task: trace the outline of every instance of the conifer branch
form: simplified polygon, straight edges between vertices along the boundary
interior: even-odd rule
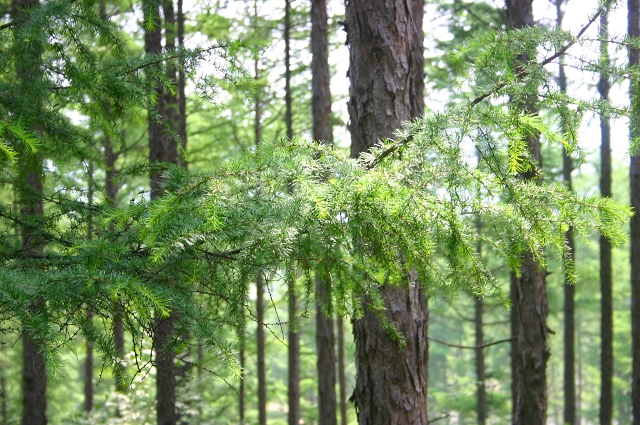
[[[614,0],[608,0],[582,28],[574,38],[555,53],[533,66],[544,67],[566,53],[582,36],[598,18],[603,13],[607,10]],[[403,146],[411,143],[414,139],[414,135],[410,133],[407,137],[394,143],[373,159],[365,168],[372,169],[376,167],[381,161],[395,152]],[[511,81],[503,81],[493,86],[492,88],[473,99],[469,105],[470,109],[484,100],[492,96],[511,83]],[[521,68],[515,75],[515,80],[518,80],[526,76],[530,72],[525,68]]]

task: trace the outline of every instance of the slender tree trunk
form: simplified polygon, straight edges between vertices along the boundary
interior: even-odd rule
[[[541,425],[546,423],[546,407],[547,403],[546,382],[546,365],[549,354],[547,343],[548,328],[546,323],[548,314],[548,304],[546,292],[546,273],[534,259],[532,254],[523,254],[521,274],[515,281],[512,302],[515,310],[511,317],[516,321],[513,325],[516,338],[512,358],[514,362],[514,372],[513,380],[514,398],[513,425]],[[508,28],[520,29],[534,24],[533,17],[532,0],[506,0],[506,15]],[[522,178],[533,180],[537,178],[535,170],[541,167],[540,141],[538,135],[530,135],[527,139],[528,148],[534,160],[531,172],[522,173]],[[514,100],[526,113],[537,113],[534,94],[525,94],[524,98]],[[518,58],[520,63],[527,63],[530,59],[525,53]]]
[[[89,412],[93,409],[93,397],[94,393],[93,386],[93,367],[94,363],[93,354],[93,342],[87,340],[86,347],[87,352],[84,367],[84,411]],[[91,210],[93,206],[94,190],[94,176],[93,163],[89,160],[87,173],[88,181],[88,191],[87,189],[88,206]],[[93,239],[93,215],[91,211],[89,211],[88,219],[87,234],[89,240]],[[87,319],[90,323],[93,319],[93,313],[91,308],[87,308]]]
[[[637,211],[640,211],[640,155],[632,154],[630,160],[630,189],[631,205],[636,213],[631,219],[630,241],[631,247],[631,309],[632,331],[632,375],[633,425],[640,425],[640,215]],[[631,80],[630,91],[631,116],[630,123],[630,140],[640,137],[640,96],[639,84],[638,80]],[[640,37],[640,0],[628,0],[628,36],[633,37]],[[640,48],[629,48],[629,66],[634,67],[640,66]]]
[[[241,372],[240,379],[240,385],[238,397],[239,401],[239,420],[240,425],[245,425],[245,403],[246,405],[245,397],[246,399],[245,380],[246,376],[245,371],[246,360],[245,349],[245,325],[244,320],[240,329],[240,348],[239,352]]]
[[[262,271],[257,273],[256,282],[256,308],[257,330],[257,363],[258,385],[258,425],[267,425],[266,398],[266,376],[265,353],[264,316],[264,287],[265,283]],[[254,107],[254,142],[256,146],[260,143],[262,135],[261,109],[261,92],[259,88],[255,90]],[[260,65],[259,58],[254,58],[254,79],[257,83],[260,78]],[[257,32],[258,28],[258,1],[254,0],[254,23],[253,27]]]
[[[344,339],[344,321],[342,317],[338,316],[337,315],[336,320],[338,335],[338,378],[339,384],[340,406],[340,421],[341,425],[347,425],[347,407],[345,362]]]
[[[0,388],[1,408],[1,415],[2,425],[7,425],[8,421],[8,416],[7,393],[7,384],[5,364],[4,349],[4,344],[0,344]]]
[[[174,324],[178,317],[176,312],[172,311],[168,317],[156,316],[156,324],[154,332],[153,344],[156,355],[156,398],[157,420],[158,425],[176,425],[178,418],[176,406],[176,378],[173,369],[174,352],[165,348],[174,331]],[[167,136],[164,131],[163,118],[174,117],[175,112],[171,109],[175,106],[172,98],[166,95],[159,81],[156,87],[158,99],[157,105],[149,109],[149,159],[152,164],[169,163],[176,164],[178,158],[175,138]],[[150,0],[144,0],[143,5],[145,17],[145,22],[152,21],[154,27],[145,33],[145,51],[150,54],[158,54],[162,52],[162,28],[158,4]],[[150,177],[151,189],[151,199],[156,199],[163,195],[163,178],[161,173],[154,171]],[[163,6],[165,13],[170,10],[169,23],[173,23],[172,8],[165,1]],[[175,43],[173,35],[169,34],[168,41]],[[176,120],[167,120],[172,125]],[[168,100],[169,107],[165,108]],[[169,44],[168,48],[173,47]]]
[[[483,299],[479,297],[476,297],[475,302],[475,343],[477,348],[475,350],[476,373],[477,387],[477,405],[476,409],[477,415],[478,425],[483,425],[486,423],[487,411],[487,402],[486,397],[484,348],[482,348],[484,343],[483,332],[483,316],[484,306]]]
[[[382,138],[392,138],[394,130],[401,127],[402,122],[422,115],[424,109],[423,0],[347,0],[346,5],[347,44],[350,50],[350,98],[349,102],[350,128],[352,138],[351,155],[355,157],[368,150]],[[386,285],[379,287],[387,310],[383,312],[404,336],[405,344],[402,348],[388,336],[375,313],[368,308],[368,300],[364,300],[365,310],[362,318],[353,321],[356,350],[356,388],[353,396],[360,425],[395,424],[423,425],[427,423],[427,362],[428,358],[426,297],[411,273],[409,286]]]
[[[266,402],[266,378],[265,355],[264,315],[264,279],[261,272],[259,273],[256,280],[256,297],[257,335],[257,342],[258,396],[259,425],[267,425]]]
[[[613,417],[613,310],[611,243],[601,235],[599,240],[600,248],[600,276],[601,298],[601,386],[599,420],[601,425],[611,425]],[[611,197],[611,176],[612,172],[611,155],[611,140],[610,119],[606,113],[600,113],[601,133],[601,156],[600,189],[602,197]],[[602,101],[608,101],[609,97],[610,83],[608,75],[601,73],[598,88]],[[602,69],[606,69],[609,63],[608,42],[602,41],[600,45],[600,56],[602,63]],[[600,18],[600,38],[605,41],[608,37],[608,13],[603,13]]]
[[[118,204],[117,198],[119,187],[116,181],[117,172],[116,167],[116,161],[118,160],[120,153],[114,150],[113,141],[105,134],[104,141],[104,152],[106,164],[105,177],[105,189],[107,196],[107,200],[112,207],[117,208]],[[122,321],[122,312],[119,306],[113,314],[112,325],[114,346],[119,358],[124,359],[125,352],[125,340],[124,329]],[[127,391],[127,384],[125,380],[126,369],[123,364],[119,364],[116,369],[115,384],[116,391],[123,393]]]
[[[297,313],[298,305],[295,284],[295,274],[289,278],[288,287],[289,309],[288,352],[288,365],[289,369],[288,378],[288,425],[298,425],[300,420],[300,342],[298,326]],[[285,48],[285,119],[287,138],[293,139],[292,118],[291,75],[291,52],[290,41],[291,19],[291,0],[285,0],[284,36]]]
[[[316,338],[318,389],[318,409],[319,425],[337,425],[336,407],[335,341],[333,323],[331,316],[331,297],[327,290],[326,282],[322,277],[320,270],[316,270]],[[316,142],[332,144],[333,140],[330,122],[331,107],[330,76],[328,60],[328,22],[326,0],[312,0],[311,5],[312,93],[313,137]],[[325,306],[329,315],[324,311]]]
[[[46,364],[39,350],[40,346],[40,341],[24,331],[22,339],[23,347],[23,365],[22,384],[23,402],[22,425],[47,425],[46,409],[47,403],[46,397],[47,377]],[[20,172],[20,180],[28,185],[27,194],[23,193],[22,204],[27,206],[23,207],[21,211],[23,216],[27,217],[32,216],[41,217],[43,213],[42,192],[43,188],[42,179],[42,161],[39,155],[35,156],[25,155],[20,163],[24,170]],[[36,227],[24,226],[22,233],[25,256],[37,258],[42,255],[42,240]],[[38,300],[30,306],[31,313],[36,313],[44,305],[45,300]]]
[[[184,60],[178,68],[178,78],[177,82],[178,94],[178,134],[181,145],[181,164],[185,169],[189,168],[185,157],[187,146],[187,127],[186,118],[187,114],[186,105],[186,94],[185,90],[186,80],[184,66]],[[177,0],[177,37],[178,47],[183,50],[184,47],[184,23],[183,0]]]
[[[565,424],[576,425],[577,421],[576,408],[575,366],[575,286],[569,280],[569,276],[565,273],[564,296],[564,413],[563,420]],[[572,190],[572,179],[573,163],[565,148],[563,147],[562,155],[563,159],[563,179],[569,190]],[[567,93],[567,80],[565,71],[563,58],[560,58],[558,80],[560,92]],[[573,232],[573,228],[571,226],[566,233],[565,238],[568,249],[570,250],[571,260],[575,262],[575,252]],[[562,24],[564,13],[562,9],[565,0],[556,0],[556,24],[558,28],[562,28]],[[561,126],[565,127],[564,122]]]

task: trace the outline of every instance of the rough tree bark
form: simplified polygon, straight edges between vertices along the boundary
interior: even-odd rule
[[[512,301],[514,309],[512,329],[516,338],[513,345],[512,356],[514,372],[513,380],[514,400],[512,423],[516,425],[543,425],[546,421],[547,394],[546,389],[546,365],[549,354],[547,343],[548,326],[547,328],[548,304],[546,292],[546,273],[530,254],[523,254],[520,276],[514,279],[513,296]],[[511,29],[519,29],[534,25],[532,5],[532,0],[506,0],[507,27]],[[538,136],[532,135],[527,138],[528,148],[533,159],[532,170],[522,174],[523,179],[537,179],[536,171],[541,165],[540,142]],[[514,100],[516,105],[527,113],[537,113],[535,106],[535,95],[529,94],[523,98]],[[516,66],[524,66],[531,59],[524,52],[518,59]]]
[[[400,128],[402,122],[421,115],[424,109],[423,6],[423,0],[346,0],[346,26],[350,57],[350,99],[348,105],[350,116],[350,130],[352,138],[351,155],[355,157],[374,146],[380,138],[392,138],[394,129]],[[406,343],[402,349],[393,341],[382,327],[377,316],[365,306],[364,316],[353,323],[356,348],[356,386],[353,396],[360,425],[390,424],[427,425],[427,361],[428,357],[427,324],[428,315],[425,295],[421,291],[419,282],[412,278],[410,284],[402,287],[387,285],[380,288],[386,307],[385,313],[404,336]]]
[[[599,420],[601,425],[611,425],[613,417],[613,330],[612,256],[612,250],[611,243],[601,235],[599,239],[600,253],[600,278],[601,300],[601,386]],[[600,117],[601,137],[601,156],[600,189],[602,197],[611,197],[611,178],[612,174],[611,153],[611,137],[610,120],[606,113],[602,113]],[[599,93],[603,101],[608,101],[610,88],[609,76],[602,71],[598,85]],[[602,41],[600,45],[600,56],[602,63],[602,69],[606,69],[609,63],[608,42]],[[600,18],[600,38],[605,41],[608,37],[608,18],[607,13],[603,13]]]
[[[631,204],[636,214],[631,218],[630,234],[631,254],[631,310],[632,332],[632,393],[633,425],[640,425],[640,215],[636,212],[640,211],[640,155],[632,154],[630,158],[630,192]],[[639,84],[638,80],[631,80],[630,87],[631,117],[630,122],[630,140],[640,137],[640,96]],[[640,37],[640,0],[628,0],[628,37]],[[640,49],[629,47],[629,67],[640,67]]]
[[[331,105],[330,76],[328,57],[328,22],[326,0],[311,0],[311,7],[312,95],[313,138],[317,143],[333,144],[332,130],[330,125]],[[318,411],[319,425],[337,425],[336,408],[335,340],[332,317],[324,312],[325,305],[331,311],[331,299],[326,287],[326,283],[318,269],[316,273],[316,339],[318,386]]]

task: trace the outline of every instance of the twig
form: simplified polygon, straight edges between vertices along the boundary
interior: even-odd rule
[[[467,349],[480,349],[499,344],[512,341],[518,338],[514,336],[510,338],[496,341],[477,346],[465,346],[461,345],[453,344],[431,337],[426,337],[430,340],[446,346],[454,348]]]

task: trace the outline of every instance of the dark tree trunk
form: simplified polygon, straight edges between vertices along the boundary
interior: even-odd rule
[[[311,33],[312,63],[312,104],[313,126],[313,137],[315,141],[331,145],[333,141],[332,129],[330,124],[331,108],[330,73],[328,59],[328,18],[327,13],[326,0],[312,0],[311,7],[311,22],[312,26]]]
[[[185,158],[187,146],[187,128],[186,117],[187,113],[186,108],[186,95],[185,88],[186,80],[184,66],[184,62],[180,64],[178,71],[178,78],[177,82],[178,94],[178,134],[181,145],[182,152],[181,157],[181,165],[186,169],[189,167]],[[177,0],[177,35],[178,47],[183,50],[184,47],[184,23],[183,0]]]
[[[328,60],[328,22],[326,0],[312,0],[311,5],[312,93],[313,137],[317,143],[332,144],[333,140],[330,122],[331,107],[330,76]],[[318,409],[319,425],[337,425],[336,408],[335,339],[332,319],[330,314],[325,314],[324,307],[331,313],[331,298],[327,291],[326,283],[321,275],[321,271],[316,271],[316,338],[318,389]]]
[[[245,397],[246,399],[245,380],[246,376],[245,371],[246,360],[245,349],[245,326],[244,320],[240,329],[240,348],[239,353],[241,370],[240,381],[240,386],[238,395],[239,401],[239,421],[240,425],[245,425],[245,403],[246,405]]]
[[[120,188],[115,179],[117,175],[116,162],[119,157],[120,153],[114,150],[113,141],[105,134],[104,143],[104,153],[106,162],[105,179],[105,188],[107,196],[107,200],[112,207],[117,208],[118,206],[117,195]],[[119,358],[124,359],[125,349],[125,338],[123,325],[121,308],[118,306],[113,314],[113,322],[112,322],[114,346]],[[124,364],[119,364],[116,370],[115,383],[116,391],[123,393],[126,392],[127,386],[125,379],[126,370]]]
[[[564,419],[564,424],[577,425],[576,405],[575,370],[575,286],[569,281],[569,277],[565,272],[564,297]],[[572,190],[572,179],[573,163],[565,148],[563,146],[563,179],[569,190]],[[567,81],[563,58],[560,58],[558,80],[559,90],[564,93],[567,93]],[[573,228],[569,228],[565,236],[566,244],[570,252],[571,260],[575,262],[575,252],[574,245]],[[562,7],[566,0],[556,0],[556,22],[558,28],[562,28],[562,22],[564,14]],[[565,127],[564,122],[561,126]]]
[[[18,201],[21,206],[21,213],[23,222],[28,223],[22,227],[21,231],[24,257],[38,258],[42,256],[43,250],[43,242],[38,221],[42,218],[44,210],[43,205],[43,159],[40,153],[33,154],[26,149],[22,154],[19,162],[17,187]],[[47,423],[46,410],[46,397],[47,375],[45,362],[39,350],[41,341],[38,337],[22,332],[23,350],[22,390],[23,400],[22,425],[43,425]],[[30,42],[15,39],[15,44],[23,44],[28,43],[30,47],[22,46],[17,47],[29,52],[28,59],[16,63],[16,73],[19,83],[19,89],[30,102],[40,103],[42,99],[34,98],[29,88],[41,78],[40,63],[42,48],[39,42],[35,40]],[[11,11],[14,19],[19,19],[22,11],[38,6],[38,0],[13,0],[11,4]],[[35,315],[45,304],[44,299],[37,299],[29,308]],[[15,29],[20,29],[22,23],[18,21]],[[38,130],[37,125],[33,122],[34,130]]]
[[[336,385],[335,366],[336,362],[335,353],[335,340],[333,328],[333,322],[330,316],[324,313],[323,306],[330,306],[330,298],[328,295],[324,280],[317,275],[316,280],[317,308],[316,309],[316,337],[317,357],[318,391],[319,400],[318,407],[319,425],[337,425],[335,383]]]
[[[604,237],[600,235],[600,276],[601,298],[601,386],[599,420],[601,425],[611,425],[613,417],[613,327],[612,258],[612,250],[611,243]],[[611,153],[611,138],[610,119],[606,113],[602,113],[600,117],[601,129],[601,158],[600,189],[602,197],[611,197],[611,178],[612,174]],[[609,97],[610,84],[609,77],[601,72],[598,88],[602,101],[608,101]],[[608,13],[603,13],[600,18],[600,38],[605,41],[608,37]],[[608,42],[602,41],[600,47],[600,56],[604,70],[609,65]]]
[[[156,325],[154,335],[154,349],[156,353],[156,382],[157,394],[156,398],[157,402],[157,421],[158,425],[176,425],[178,418],[176,407],[176,382],[173,363],[175,355],[173,351],[165,349],[171,336],[174,332],[174,324],[177,318],[176,312],[171,312],[169,317],[162,319],[160,318],[156,319]]]
[[[300,420],[300,340],[298,331],[297,308],[298,310],[297,296],[294,279],[292,275],[288,283],[289,311],[288,354],[288,425],[298,425]],[[291,0],[285,0],[284,36],[285,46],[285,115],[286,133],[289,140],[293,138],[292,117],[291,76],[291,67],[290,63],[291,59],[290,37],[291,23]]]
[[[341,425],[347,425],[347,407],[345,362],[344,339],[344,321],[342,317],[338,316],[336,320],[338,335],[338,378],[339,384],[340,406],[340,421]]]
[[[93,409],[93,397],[94,393],[93,388],[93,367],[94,363],[93,354],[93,343],[89,340],[86,345],[87,352],[84,365],[84,411],[89,412]],[[90,310],[87,312],[88,320],[92,320],[93,313]]]
[[[265,281],[262,271],[259,271],[256,280],[256,296],[257,344],[258,404],[258,425],[267,425],[266,396],[266,376],[265,353],[264,314],[264,291]],[[254,141],[255,145],[259,144],[261,140],[262,130],[261,114],[262,110],[261,106],[261,92],[258,87],[255,92],[254,105]],[[257,82],[260,78],[260,65],[259,58],[254,58],[254,80]],[[254,0],[254,29],[258,31],[258,9],[257,0]]]
[[[157,317],[154,333],[153,344],[156,355],[156,398],[157,420],[158,425],[176,425],[178,418],[176,407],[176,383],[173,362],[175,353],[165,348],[174,331],[174,324],[177,319],[177,313],[173,310],[168,317]],[[156,87],[158,101],[157,105],[149,109],[149,159],[152,164],[169,163],[176,164],[178,158],[175,138],[165,133],[163,118],[174,117],[175,113],[175,106],[173,98],[166,95],[159,81]],[[145,17],[145,22],[153,21],[153,28],[145,33],[145,52],[151,54],[158,54],[162,52],[162,28],[158,4],[151,0],[144,0],[143,5]],[[151,200],[156,199],[163,195],[162,183],[164,179],[160,171],[153,171],[150,178],[151,190]],[[166,0],[163,4],[164,13],[170,12],[168,19],[169,23],[173,22],[173,6],[168,5]],[[175,43],[175,37],[170,29],[167,40],[171,49],[171,43]],[[173,125],[175,119],[166,121]],[[167,109],[167,100],[169,104]]]
[[[475,300],[475,340],[476,348],[475,352],[477,391],[477,405],[476,409],[477,415],[478,425],[483,425],[486,423],[487,411],[487,406],[485,378],[485,372],[484,349],[482,347],[484,343],[483,332],[483,313],[484,307],[482,298],[478,297]]]
[[[89,412],[93,409],[93,397],[94,393],[93,384],[93,367],[94,363],[93,354],[93,342],[87,340],[86,347],[87,352],[84,367],[84,411]],[[88,192],[87,190],[88,205],[90,209],[93,207],[94,193],[94,175],[93,164],[90,160],[88,163]],[[88,239],[91,240],[93,236],[93,215],[91,211],[89,211],[88,219],[87,234]],[[87,310],[87,320],[91,323],[93,319],[93,311],[89,308]]]
[[[352,138],[351,155],[355,157],[368,150],[382,138],[392,138],[394,130],[401,127],[402,122],[422,115],[424,109],[423,0],[346,0],[347,43],[350,50],[350,98],[349,102],[350,130]],[[386,308],[384,312],[403,335],[406,343],[402,348],[388,336],[375,313],[366,308],[363,317],[353,322],[356,351],[356,387],[353,395],[359,423],[363,425],[388,424],[404,424],[421,425],[427,423],[427,363],[428,357],[426,297],[415,278],[410,284],[400,287],[387,285],[380,288]]]
[[[266,404],[266,379],[265,356],[264,314],[264,279],[261,272],[259,273],[256,280],[256,300],[257,338],[257,356],[258,388],[258,399],[259,425],[267,425]]]
[[[640,211],[640,155],[631,155],[630,162],[630,189],[631,205],[636,213],[631,219],[630,241],[631,247],[631,309],[632,331],[632,375],[633,425],[640,425],[640,215],[637,211]],[[630,98],[631,108],[630,131],[631,140],[640,137],[640,96],[639,83],[636,79],[630,82]],[[640,37],[640,0],[628,0],[628,36],[633,37]],[[640,48],[629,48],[629,66],[634,67],[640,66]]]
[[[546,407],[547,403],[546,384],[546,365],[549,354],[547,343],[548,326],[547,328],[548,304],[546,292],[546,273],[534,259],[532,254],[524,254],[519,278],[514,279],[513,295],[512,302],[514,306],[512,329],[516,330],[512,356],[514,370],[513,383],[514,396],[513,417],[513,425],[541,425],[546,423]],[[534,24],[533,17],[532,0],[506,0],[506,16],[508,28],[520,29]],[[524,179],[537,179],[535,170],[541,167],[540,143],[538,135],[532,135],[527,138],[528,148],[534,160],[532,171],[521,174]],[[515,99],[515,103],[527,113],[536,113],[535,94],[527,94],[521,99]],[[524,52],[519,58],[519,62],[525,63],[530,59]]]

